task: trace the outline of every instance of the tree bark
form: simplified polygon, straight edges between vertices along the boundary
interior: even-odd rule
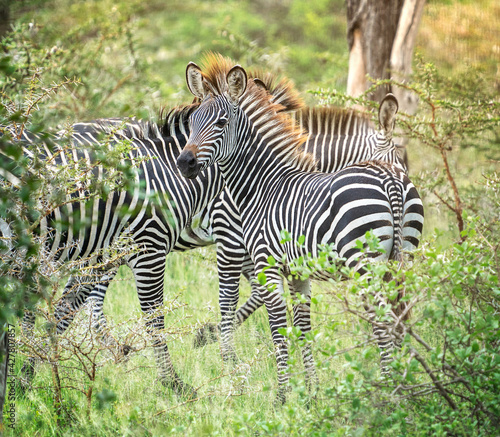
[[[347,84],[347,94],[354,97],[358,97],[368,89],[369,85],[366,75],[374,79],[394,79],[401,82],[407,81],[411,74],[415,41],[423,11],[425,0],[346,0],[347,9],[348,31],[347,37],[349,46],[349,68]],[[418,97],[407,90],[387,85],[378,87],[375,91],[369,94],[368,98],[377,102],[381,101],[387,93],[392,92],[397,98],[400,110],[412,115],[416,112],[418,104]],[[398,135],[399,130],[396,128],[395,143],[406,147],[407,139]],[[404,149],[404,159],[408,166],[406,149]]]
[[[415,42],[419,26],[423,11],[425,0],[405,0],[401,13],[397,30],[393,43],[390,61],[391,77],[400,82],[406,82],[409,78],[412,72],[412,62]],[[416,112],[418,104],[418,98],[416,94],[399,87],[393,87],[392,91],[398,100],[400,110],[412,115]],[[407,140],[401,139],[400,144],[406,144]]]
[[[350,65],[348,83],[357,83],[357,87],[351,86],[348,91],[359,93],[363,87],[365,92],[369,85],[366,80],[360,81],[359,77],[362,73],[353,70],[363,64],[366,74],[375,79],[390,79],[390,64],[393,42],[396,34],[404,0],[346,0],[347,9],[348,31],[347,37],[349,46],[350,58]],[[380,87],[368,97],[375,101],[380,102],[387,93],[391,91],[390,87]],[[360,57],[359,46],[361,49],[363,62],[357,61]]]

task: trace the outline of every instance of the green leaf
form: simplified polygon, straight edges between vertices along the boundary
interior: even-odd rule
[[[265,286],[267,281],[267,277],[265,273],[261,272],[257,275],[257,279],[260,285]]]

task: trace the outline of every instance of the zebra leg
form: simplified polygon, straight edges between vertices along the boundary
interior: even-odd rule
[[[164,302],[163,295],[165,267],[165,252],[152,249],[143,253],[139,254],[131,261],[127,263],[134,273],[141,310],[151,316],[146,323],[146,329],[148,334],[152,339],[152,345],[154,350],[158,371],[160,381],[165,387],[170,388],[178,395],[185,396],[189,398],[196,398],[196,392],[193,387],[183,382],[175,370],[170,355],[167,345],[161,333],[165,329],[164,315],[158,313]],[[137,259],[141,254],[144,255],[142,259]]]
[[[239,294],[240,277],[243,269],[243,263],[246,252],[243,244],[235,245],[226,244],[218,244],[217,251],[217,262],[219,277],[219,303],[221,315],[220,331],[221,333],[221,352],[223,360],[236,362],[237,358],[234,346],[235,313],[238,302]]]
[[[277,271],[274,275],[270,270],[266,270],[267,282],[267,287],[260,287],[258,288],[267,310],[269,319],[269,323],[274,346],[277,365],[278,377],[278,390],[274,405],[283,405],[286,400],[286,393],[288,390],[289,375],[288,370],[288,346],[286,338],[279,332],[280,328],[287,328],[287,308],[285,299],[283,297],[283,282]],[[274,290],[270,291],[268,290],[274,286]]]
[[[86,301],[93,287],[94,279],[91,277],[83,277],[79,278],[71,276],[64,289],[63,294],[55,309],[54,314],[56,321],[56,330],[57,334],[61,334],[65,332],[73,320],[77,312]]]
[[[62,297],[55,309],[54,315],[56,320],[56,333],[61,334],[66,330],[73,319],[76,313],[85,301],[90,292],[92,285],[89,277],[82,280],[83,285],[78,285],[78,280],[74,277],[70,277],[64,289]],[[35,369],[35,357],[29,357],[24,363],[21,371],[22,377],[20,385],[23,390],[29,387],[34,377]],[[30,311],[25,311],[22,323],[22,330],[26,338],[33,338],[34,327],[35,323],[35,314]]]
[[[110,283],[116,275],[118,268],[112,268],[105,273],[100,279],[100,282],[95,285],[90,294],[87,300],[87,304],[90,310],[90,313],[92,329],[98,334],[104,344],[115,346],[123,356],[127,356],[133,348],[128,345],[119,345],[109,332],[106,318],[103,311],[103,308],[105,296]]]
[[[251,295],[249,298],[236,312],[235,328],[237,328],[248,319],[249,316],[262,306],[264,305],[262,298],[259,291],[255,285],[254,276],[254,265],[249,256],[244,261],[243,274],[251,286]]]
[[[374,320],[376,316],[372,315],[372,331],[378,345],[380,352],[380,370],[382,378],[387,379],[390,377],[391,371],[391,367],[390,365],[393,360],[392,355],[398,347],[391,332],[394,326],[395,325],[389,322],[376,321]]]
[[[293,294],[299,293],[306,298],[306,302],[293,305],[293,325],[301,329],[301,334],[300,339],[304,343],[301,349],[303,362],[306,373],[306,383],[307,387],[310,392],[315,390],[319,383],[311,347],[311,344],[307,343],[305,337],[307,333],[311,331],[311,316],[310,312],[311,302],[310,303],[311,295],[310,280],[301,281],[295,279],[290,282],[290,288]]]
[[[391,310],[391,315],[392,321],[381,320],[377,320],[376,311],[376,307],[382,308],[388,305],[391,306],[379,293],[375,293],[373,306],[369,306],[367,309],[372,326],[372,331],[377,343],[380,353],[380,370],[382,378],[389,378],[391,371],[392,356],[394,352],[399,346],[395,335],[392,334],[392,330],[396,328],[394,321],[396,320],[393,312]]]
[[[243,262],[243,268],[242,273],[243,275],[251,285],[251,295],[245,303],[239,307],[235,314],[235,318],[233,328],[235,330],[239,328],[248,318],[252,314],[264,304],[259,292],[254,285],[253,278],[254,266],[248,253]],[[194,347],[198,348],[211,343],[217,342],[221,333],[221,323],[215,324],[207,324],[197,332],[194,343]],[[240,280],[238,278],[233,278],[232,282]],[[233,263],[232,267],[235,267]]]

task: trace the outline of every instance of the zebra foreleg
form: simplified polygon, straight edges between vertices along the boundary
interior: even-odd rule
[[[278,376],[278,389],[275,401],[275,406],[283,405],[286,400],[286,394],[289,389],[288,384],[289,380],[288,363],[288,346],[286,337],[279,332],[280,328],[287,328],[287,308],[285,299],[283,297],[283,283],[281,278],[277,273],[273,276],[269,269],[266,273],[268,288],[259,286],[259,291],[267,309],[272,338],[275,350]],[[270,292],[269,290],[272,286],[276,287]]]
[[[196,398],[196,392],[193,387],[182,381],[174,368],[168,348],[161,332],[165,329],[164,314],[158,314],[158,310],[162,307],[164,301],[163,297],[165,266],[165,253],[151,251],[149,254],[146,250],[146,256],[143,262],[132,261],[129,265],[132,269],[135,278],[140,305],[143,313],[150,316],[146,324],[146,328],[147,334],[151,337],[157,365],[158,369],[158,377],[163,386],[170,388],[178,395],[185,397],[192,398]],[[155,258],[163,264],[159,267],[150,261]]]
[[[235,316],[239,295],[240,278],[244,266],[245,256],[248,256],[244,245],[242,239],[236,239],[233,242],[224,235],[218,235],[217,254],[217,263],[219,282],[219,303],[221,315],[221,323],[215,326],[211,324],[206,325],[198,331],[194,341],[194,346],[199,347],[216,341],[220,332],[221,344],[221,353],[224,361],[237,361],[237,356],[234,347]]]
[[[159,379],[162,385],[173,390],[177,395],[191,399],[195,398],[197,394],[195,389],[187,383],[183,382],[177,373],[173,365],[167,345],[159,333],[160,331],[164,329],[164,317],[162,316],[156,317],[147,323],[146,328],[149,334],[153,339],[153,346],[156,362],[158,369]]]
[[[223,360],[226,362],[230,361],[237,362],[237,356],[234,347],[235,314],[239,296],[240,277],[243,269],[244,253],[244,247],[229,249],[227,245],[218,245],[217,258],[217,262],[219,277],[219,303],[221,315],[220,331],[221,335],[221,352]]]
[[[303,362],[306,373],[306,386],[313,395],[318,386],[319,382],[311,346],[311,344],[306,341],[306,334],[311,331],[311,316],[310,312],[311,302],[311,296],[310,281],[308,280],[303,281],[297,280],[293,280],[290,284],[290,288],[293,294],[299,293],[305,298],[306,302],[296,303],[293,307],[293,325],[301,329],[300,339],[303,344],[301,348]]]

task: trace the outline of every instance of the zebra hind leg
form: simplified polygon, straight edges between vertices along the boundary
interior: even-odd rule
[[[108,327],[106,317],[103,311],[104,299],[110,283],[117,273],[117,268],[109,271],[101,278],[100,282],[95,285],[87,300],[87,304],[91,320],[92,329],[96,332],[100,340],[104,345],[113,347],[117,350],[119,359],[123,358],[127,358],[130,352],[133,351],[133,347],[126,344],[120,344],[111,334]]]
[[[368,310],[371,321],[373,336],[375,337],[380,353],[380,368],[381,378],[389,380],[392,370],[393,354],[401,348],[401,341],[398,340],[401,338],[401,331],[403,328],[400,324],[401,322],[396,326],[397,317],[392,310],[390,312],[391,320],[378,320],[374,308]],[[381,308],[388,305],[391,307],[382,297],[376,295],[376,300],[375,305]]]
[[[62,297],[55,308],[54,314],[56,322],[56,330],[57,334],[61,334],[65,332],[82,306],[86,301],[94,285],[95,280],[91,277],[71,277],[65,286]]]
[[[56,333],[61,334],[66,330],[73,319],[75,314],[84,302],[90,291],[90,287],[87,283],[89,278],[82,279],[82,284],[74,277],[70,277],[64,289],[62,297],[57,306],[54,313],[56,324]],[[30,387],[35,374],[35,358],[31,356],[24,362],[21,371],[21,377],[19,384],[21,391],[25,391]],[[35,320],[35,314],[30,311],[26,311],[22,323],[22,330],[26,338],[32,341],[34,332]]]
[[[291,290],[293,294],[299,293],[306,298],[306,302],[295,304],[293,308],[293,325],[301,329],[301,334],[300,339],[303,344],[301,348],[303,362],[306,373],[306,387],[313,397],[314,397],[319,384],[318,376],[316,371],[316,367],[312,351],[311,344],[306,341],[306,334],[311,331],[310,298],[310,280],[305,281],[293,280],[290,285]]]

